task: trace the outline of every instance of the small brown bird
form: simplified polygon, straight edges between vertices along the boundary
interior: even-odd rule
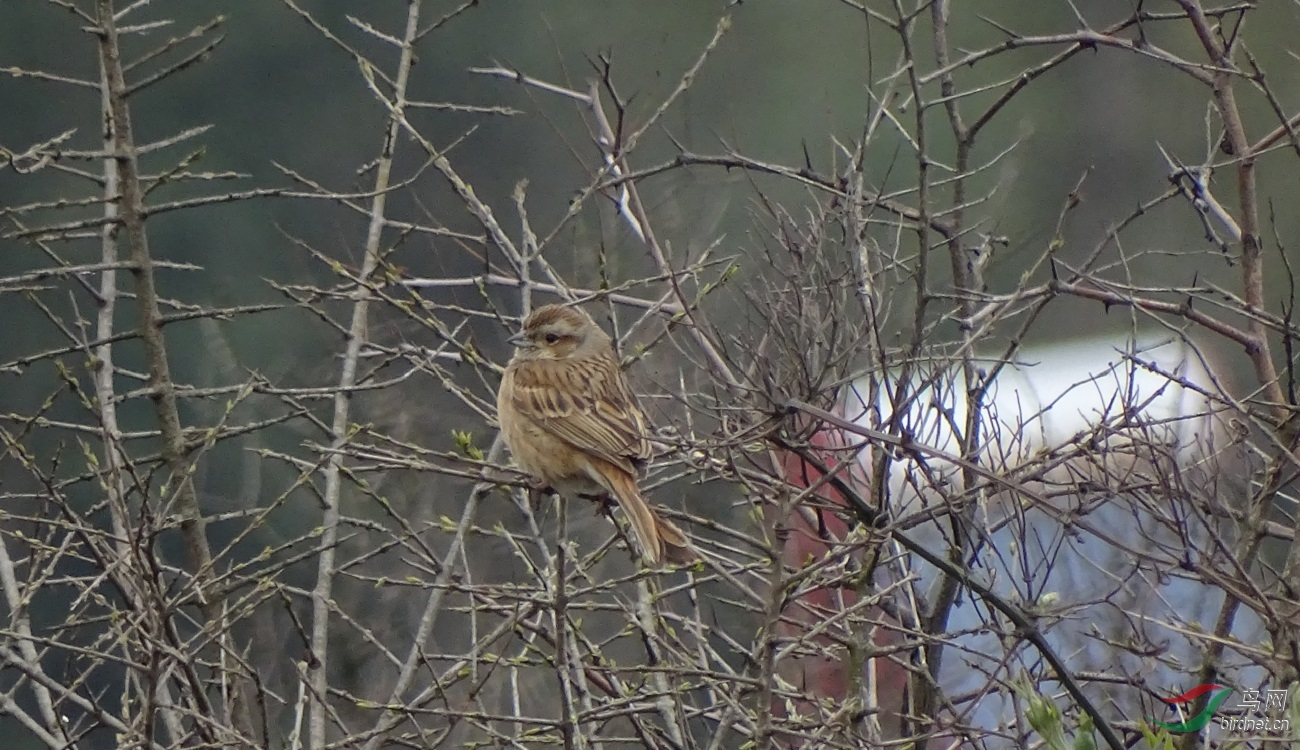
[[[568,495],[613,497],[629,520],[648,564],[657,566],[664,560],[688,562],[698,558],[682,530],[657,514],[640,493],[636,478],[653,451],[647,437],[647,421],[618,364],[610,337],[582,309],[548,304],[526,317],[521,331],[509,340],[519,348],[507,365],[498,394],[498,413],[503,437],[519,467],[550,488]]]

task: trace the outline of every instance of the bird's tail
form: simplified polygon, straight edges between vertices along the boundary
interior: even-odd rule
[[[643,556],[650,566],[659,566],[665,561],[682,564],[689,563],[700,557],[683,531],[672,522],[662,517],[642,496],[633,477],[623,472],[615,471],[612,477],[605,477],[609,481],[611,493],[631,525],[641,547]]]

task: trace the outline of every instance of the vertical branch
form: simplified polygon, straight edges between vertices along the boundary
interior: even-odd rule
[[[117,222],[105,224],[103,242],[105,259],[117,257],[115,238],[124,237],[130,258],[137,305],[137,333],[142,342],[148,370],[147,382],[162,442],[160,452],[169,474],[162,494],[173,493],[184,547],[188,556],[203,622],[221,639],[225,634],[220,621],[221,601],[208,588],[212,564],[212,555],[187,453],[162,325],[163,320],[145,224],[144,192],[128,103],[129,92],[125,79],[113,0],[96,0],[96,16],[104,109],[105,139],[111,165],[107,166],[106,188],[117,204],[107,215]],[[101,346],[97,355],[104,357],[95,381],[104,417],[105,450],[114,455],[120,444],[113,441],[116,422],[111,397],[113,372],[111,350]],[[97,322],[101,330],[112,329],[116,279],[110,269],[101,280],[100,310]],[[110,487],[110,506],[116,538],[123,541],[128,524],[120,516],[126,511],[120,485],[116,490]],[[250,724],[245,713],[247,706],[238,701],[234,710],[223,719],[237,718],[238,728],[245,731]],[[156,692],[162,705],[171,704],[165,688],[144,681],[151,698]],[[110,485],[120,478],[121,467],[113,456],[108,457]],[[179,719],[170,715],[165,724],[174,735],[180,731]],[[203,695],[195,693],[197,705],[208,706]],[[125,551],[119,540],[119,555]]]
[[[161,454],[170,473],[167,489],[175,493],[184,543],[196,581],[201,607],[206,621],[214,622],[221,609],[210,598],[203,581],[209,576],[212,558],[196,493],[190,474],[177,403],[176,390],[170,371],[155,276],[145,228],[143,194],[136,147],[133,135],[112,0],[97,0],[96,7],[101,65],[105,80],[107,110],[104,115],[119,188],[117,199],[118,216],[117,231],[125,237],[132,264],[139,320],[138,333],[143,344],[148,370],[148,383],[162,437]]]
[[[1243,298],[1248,310],[1267,310],[1264,292],[1264,274],[1256,177],[1256,158],[1235,99],[1233,51],[1230,45],[1221,43],[1216,36],[1216,23],[1209,20],[1197,0],[1179,0],[1179,5],[1184,9],[1212,65],[1216,66],[1212,86],[1214,101],[1225,130],[1225,140],[1232,153],[1238,156],[1235,168],[1238,192]],[[1265,322],[1258,315],[1246,317],[1245,326],[1255,339],[1247,352],[1264,395],[1280,424],[1290,415],[1277,371],[1271,355]]]
[[[7,543],[0,538],[0,588],[3,592],[13,630],[17,636],[18,653],[44,677],[43,668],[32,637],[29,603],[23,595]],[[44,730],[53,741],[46,740],[50,747],[68,746],[69,740],[55,711],[51,693],[41,681],[33,681],[33,691]]]
[[[931,6],[933,44],[937,67],[944,72],[940,77],[940,92],[956,149],[952,187],[952,207],[950,230],[946,236],[961,338],[961,365],[963,390],[956,398],[966,400],[966,420],[956,438],[964,459],[972,463],[978,463],[982,440],[981,427],[984,421],[983,400],[986,386],[974,361],[976,337],[971,321],[975,310],[974,295],[979,292],[977,276],[962,247],[967,192],[966,187],[970,159],[971,137],[963,122],[952,72],[947,32],[950,8],[947,0],[937,0]],[[933,719],[938,705],[938,680],[941,670],[945,645],[939,635],[947,630],[951,611],[961,590],[960,579],[943,575],[925,625],[926,631],[933,639],[926,648],[926,665],[932,681],[919,681],[917,715]],[[948,560],[958,565],[966,553],[968,535],[966,526],[973,521],[973,511],[952,515],[954,545]],[[962,468],[962,487],[974,487],[979,479],[970,469]],[[918,123],[927,107],[917,101]],[[921,211],[928,210],[922,201]]]
[[[646,650],[653,665],[666,667],[664,651],[659,646],[659,640],[663,637],[657,593],[649,580],[642,579],[637,582],[636,615],[639,628],[644,635]],[[650,672],[647,681],[654,685],[660,694],[654,702],[663,722],[664,731],[677,747],[686,746],[681,728],[686,722],[685,718],[676,710],[679,704],[674,701],[672,687],[668,676],[662,669]]]
[[[1240,254],[1242,281],[1242,300],[1247,310],[1265,310],[1264,273],[1256,180],[1256,162],[1235,97],[1233,51],[1231,43],[1223,41],[1197,0],[1179,0],[1209,60],[1215,67],[1211,85],[1215,105],[1224,128],[1224,140],[1231,153],[1237,156],[1235,168],[1239,206]],[[1246,315],[1244,325],[1252,340],[1245,349],[1263,396],[1279,428],[1287,451],[1295,451],[1292,407],[1285,395],[1271,353],[1265,321],[1258,315]],[[1233,591],[1225,591],[1225,600],[1219,611],[1213,631],[1216,637],[1209,641],[1199,673],[1202,683],[1216,680],[1242,601]],[[1260,535],[1257,531],[1238,543],[1238,560],[1250,566],[1259,548]],[[1300,566],[1300,545],[1291,544],[1285,571],[1288,579]],[[1268,507],[1276,492],[1260,492],[1258,507],[1250,509],[1259,519],[1268,513]],[[1200,743],[1199,732],[1182,737],[1181,747],[1191,749]],[[1285,649],[1294,652],[1296,645],[1293,635]],[[1203,709],[1206,699],[1203,695],[1196,705],[1197,710]],[[1294,456],[1279,456],[1279,460],[1294,461]],[[1294,579],[1285,582],[1294,587]]]
[[[931,295],[928,275],[930,259],[930,158],[925,118],[928,113],[917,67],[921,59],[913,44],[913,30],[916,16],[905,11],[900,0],[893,0],[898,21],[897,31],[907,60],[911,61],[908,73],[915,114],[915,141],[917,169],[917,223],[918,253],[915,272],[916,299],[914,303],[910,351],[898,379],[893,403],[902,404],[906,399],[906,392],[913,380],[911,370],[921,353],[928,329],[927,310]],[[929,611],[925,613],[924,633],[932,638],[918,649],[922,659],[910,682],[914,723],[910,731],[917,733],[927,731],[924,724],[934,725],[938,697],[936,680],[943,651],[943,642],[933,637],[945,629],[950,608],[960,588],[958,579],[940,573],[938,589]],[[946,558],[950,563],[959,564],[963,555],[962,534],[957,534]],[[933,11],[936,28],[945,14],[945,8],[936,6]],[[935,34],[936,44],[942,40],[942,34]],[[955,110],[950,108],[949,113],[955,122]],[[960,434],[957,439],[966,453]]]
[[[778,495],[769,498],[766,506],[756,506],[762,534],[770,542],[760,548],[766,559],[761,562],[768,566],[761,600],[757,596],[753,606],[762,610],[754,639],[754,667],[757,672],[758,690],[755,698],[753,739],[755,747],[775,747],[780,727],[776,715],[778,706],[783,704],[777,700],[777,687],[780,674],[777,653],[780,645],[782,621],[785,613],[790,580],[786,573],[785,544],[790,535],[789,519],[801,499],[792,489],[794,482],[788,477],[780,455],[769,450],[768,461],[774,476],[784,480],[777,487]]]
[[[354,301],[345,350],[333,405],[331,452],[325,467],[324,515],[322,521],[321,553],[318,559],[316,584],[312,592],[312,615],[311,648],[318,663],[311,676],[312,690],[317,698],[310,707],[308,727],[308,748],[319,750],[326,745],[326,702],[328,694],[329,619],[332,602],[335,550],[338,539],[343,456],[341,449],[350,441],[351,392],[356,383],[359,354],[367,333],[371,294],[368,281],[379,265],[386,204],[394,153],[401,126],[421,9],[421,0],[410,0],[387,129],[377,166],[363,261],[352,297]]]
[[[118,259],[117,220],[120,213],[117,201],[119,186],[118,164],[114,159],[106,159],[103,163],[105,224],[101,231],[101,261],[106,269],[100,274],[100,285],[96,301],[97,309],[95,338],[103,343],[94,348],[91,368],[94,373],[95,394],[98,401],[106,479],[103,484],[106,491],[114,541],[119,558],[124,561],[129,559],[127,540],[128,515],[121,450],[121,431],[118,424],[114,382],[115,368],[111,336],[115,333],[115,315],[118,296],[116,263]],[[107,70],[102,68],[102,112],[109,112],[111,107]],[[103,141],[105,153],[111,153],[114,147],[112,130],[106,117]]]
[[[93,349],[91,363],[101,438],[103,468],[101,486],[105,492],[114,551],[122,568],[114,577],[134,606],[138,606],[140,593],[137,584],[138,571],[130,545],[130,513],[127,502],[128,490],[125,474],[128,467],[117,413],[116,370],[113,353],[113,336],[116,332],[115,319],[118,297],[117,264],[119,256],[118,231],[120,181],[118,163],[115,159],[105,159],[103,165],[104,225],[100,232],[101,260],[104,267],[95,301],[97,308],[94,339],[104,342]],[[146,673],[124,681],[124,692],[133,687],[141,692],[136,701],[141,706],[157,704],[163,707],[163,724],[173,741],[184,735],[181,717],[174,710],[170,684],[149,681],[157,676],[156,670]],[[101,109],[105,114],[112,108],[108,70],[101,59]],[[109,117],[105,117],[102,137],[105,153],[114,153],[114,134]]]
[[[572,664],[574,655],[571,650],[568,628],[568,583],[566,579],[567,511],[566,503],[561,502],[559,515],[561,527],[553,568],[552,613],[556,657],[555,674],[559,685],[560,703],[560,731],[565,750],[575,750],[586,745],[576,708],[577,698],[574,687],[574,674],[579,665]]]

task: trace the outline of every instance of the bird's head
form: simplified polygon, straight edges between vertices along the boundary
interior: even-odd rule
[[[579,308],[556,305],[546,305],[535,310],[525,319],[520,331],[508,340],[519,349],[517,357],[521,359],[562,359],[585,356],[609,349],[610,339],[588,314]]]

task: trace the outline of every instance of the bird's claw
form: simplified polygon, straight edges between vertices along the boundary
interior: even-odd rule
[[[612,518],[612,510],[614,503],[613,498],[606,492],[601,494],[588,497],[597,504],[597,513],[606,518]]]
[[[535,514],[541,512],[544,497],[549,494],[554,494],[555,489],[542,479],[535,477],[530,477],[527,490],[528,502],[531,511]]]

